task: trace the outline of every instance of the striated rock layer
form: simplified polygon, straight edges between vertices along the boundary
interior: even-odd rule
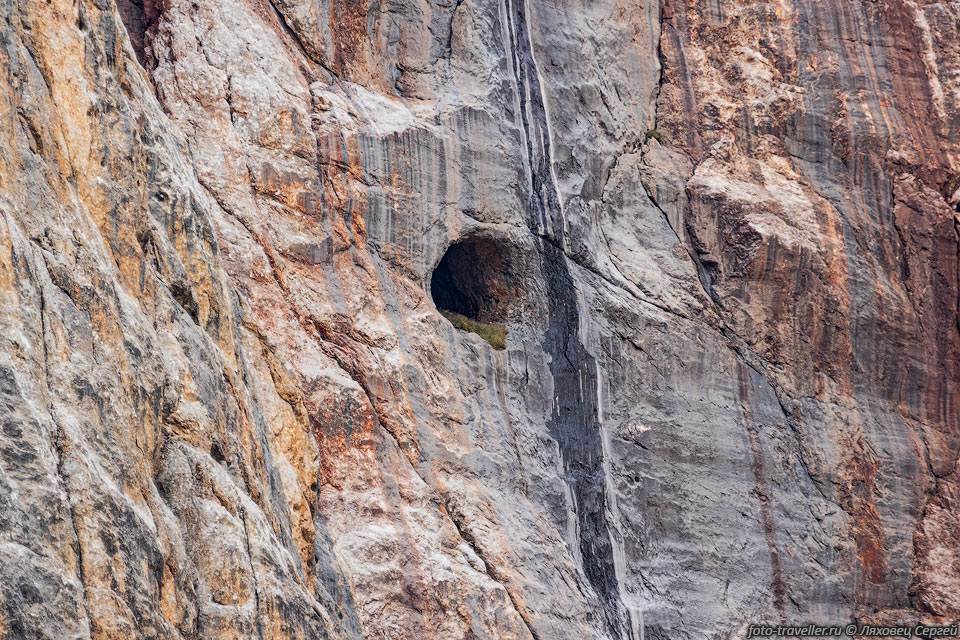
[[[960,6],[956,2],[812,0],[741,1],[301,0],[0,0],[0,127],[5,145],[0,166],[0,638],[288,638],[614,640],[741,637],[752,622],[947,621],[960,616],[960,315]],[[440,316],[430,284],[463,287],[478,318],[507,325],[507,350],[499,351]],[[432,271],[456,242],[469,258],[452,259],[438,282]]]

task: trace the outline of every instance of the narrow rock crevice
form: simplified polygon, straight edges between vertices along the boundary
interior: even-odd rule
[[[294,45],[298,52],[303,56],[304,60],[314,63],[328,73],[335,79],[339,77],[336,72],[323,63],[319,53],[311,53],[312,47],[308,48],[295,29],[292,28],[282,10],[278,8],[274,0],[267,0],[267,3],[271,8],[282,31]],[[303,67],[301,70],[311,83],[315,80],[315,76]]]
[[[252,583],[255,608],[256,613],[255,617],[255,621],[257,633],[260,640],[264,639],[263,625],[262,620],[263,618],[260,599],[260,592],[259,581],[254,564],[252,550],[250,540],[250,533],[248,521],[248,517],[246,509],[241,505],[239,508],[242,524],[243,522],[245,547],[249,563],[249,567]]]
[[[462,516],[448,501],[445,505],[445,512],[456,529],[460,537],[473,551],[484,564],[485,571],[488,576],[503,587],[507,595],[533,640],[542,640],[532,625],[529,614],[519,603],[516,596],[508,586],[508,581],[504,577],[502,573],[485,555],[476,539],[462,520]]]
[[[160,0],[117,0],[116,5],[132,46],[139,62],[149,76],[156,64],[150,49],[151,43],[156,34],[156,30],[163,8]]]
[[[652,193],[643,185],[644,192],[650,202],[661,214],[669,227],[674,233],[679,243],[691,260],[695,268],[700,286],[707,298],[722,308],[723,306],[718,295],[714,292],[709,271],[700,259],[695,249],[685,237],[691,234],[688,225],[679,230],[675,228],[667,214]],[[656,87],[652,101],[653,109],[653,125],[652,130],[659,133],[659,120],[660,98],[665,80],[665,57],[663,51],[664,32],[669,26],[669,20],[672,16],[672,12],[667,5],[669,1],[661,2],[658,18],[660,27],[657,42],[658,71],[656,81]],[[641,163],[646,158],[646,145],[653,143],[648,139],[641,148]],[[689,159],[689,155],[681,150],[673,149],[684,153]],[[691,163],[695,165],[691,157]]]

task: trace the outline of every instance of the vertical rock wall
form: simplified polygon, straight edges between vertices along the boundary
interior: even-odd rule
[[[0,633],[5,638],[97,637],[611,639],[740,637],[750,622],[949,619],[957,612],[958,274],[960,11],[951,2],[638,2],[244,0],[3,3],[2,127],[9,144],[0,164],[3,411],[0,452]],[[475,236],[497,244],[508,276],[507,349],[501,353],[440,317],[428,292],[433,269],[453,242]]]
[[[318,454],[300,392],[225,274],[210,215],[216,205],[195,179],[186,144],[160,110],[112,3],[6,2],[0,5],[0,126],[5,147],[0,160],[0,468],[0,635],[4,638],[359,638],[359,625],[317,502]]]

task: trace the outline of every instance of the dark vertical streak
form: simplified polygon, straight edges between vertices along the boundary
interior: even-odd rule
[[[563,220],[559,197],[551,172],[550,138],[541,85],[532,52],[523,0],[506,0],[513,68],[517,83],[530,175],[530,200],[528,204],[528,225],[540,243],[541,272],[547,287],[548,328],[544,336],[543,349],[551,358],[550,368],[554,385],[553,410],[546,427],[558,444],[564,467],[564,479],[575,499],[580,536],[579,543],[584,573],[602,602],[604,623],[610,636],[619,639],[633,634],[624,623],[624,613],[614,568],[612,543],[605,518],[606,506],[605,481],[602,469],[602,448],[597,400],[598,384],[595,359],[584,346],[579,337],[579,315],[574,284],[564,256]]]

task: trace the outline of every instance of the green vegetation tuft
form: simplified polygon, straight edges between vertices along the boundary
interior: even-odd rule
[[[648,140],[652,138],[656,139],[661,145],[663,142],[662,134],[658,130],[654,128],[655,129],[648,129],[645,134],[645,140]]]
[[[507,331],[505,326],[497,324],[479,322],[466,317],[460,314],[444,310],[439,310],[442,315],[457,329],[474,333],[482,338],[486,341],[496,350],[504,350],[506,347],[506,337]]]

